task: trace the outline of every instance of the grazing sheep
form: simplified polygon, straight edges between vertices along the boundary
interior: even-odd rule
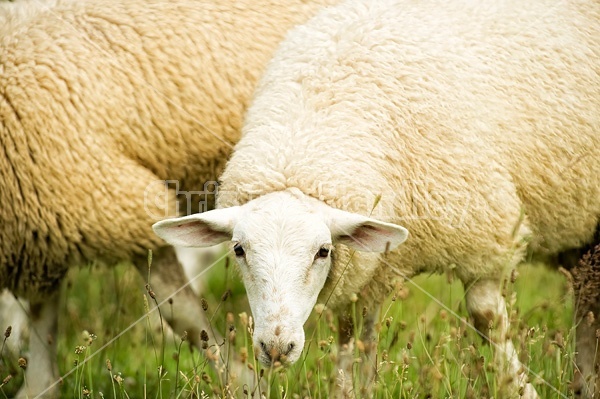
[[[297,361],[305,341],[302,326],[318,298],[332,308],[345,309],[356,294],[364,301],[381,301],[399,277],[409,277],[421,272],[453,272],[465,284],[467,307],[478,330],[487,335],[491,323],[496,323],[492,338],[502,361],[525,397],[537,397],[506,334],[509,322],[501,289],[502,275],[524,258],[526,250],[550,255],[591,242],[600,214],[600,158],[594,152],[600,145],[600,4],[589,0],[561,2],[538,0],[531,2],[509,1],[501,2],[384,0],[373,2],[353,0],[321,12],[316,18],[289,33],[265,72],[247,115],[243,135],[221,179],[217,211],[156,223],[155,232],[173,245],[202,246],[232,240],[255,319],[254,342],[262,362]],[[368,315],[365,324],[368,331],[376,315]]]
[[[242,115],[259,75],[288,28],[309,18],[329,0],[306,1],[248,0],[221,2],[202,0],[136,0],[130,1],[96,0],[87,2],[70,1],[21,13],[13,9],[11,29],[6,28],[0,38],[0,204],[0,286],[31,302],[32,333],[29,348],[32,358],[26,372],[27,387],[19,394],[56,396],[58,375],[55,359],[55,338],[46,343],[46,337],[56,337],[56,291],[68,268],[94,259],[110,263],[131,259],[146,277],[148,248],[155,252],[150,284],[163,300],[187,282],[172,249],[152,233],[151,223],[166,216],[200,210],[200,198],[181,195],[177,190],[205,191],[205,182],[215,180],[239,135]],[[175,295],[172,325],[177,332],[187,331],[193,341],[203,326],[204,315],[189,287]],[[177,187],[165,183],[170,180],[178,180]]]

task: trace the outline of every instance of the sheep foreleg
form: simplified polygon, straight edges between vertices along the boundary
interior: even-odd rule
[[[59,396],[59,388],[60,378],[56,361],[57,351],[57,336],[58,302],[59,297],[58,293],[53,293],[41,303],[31,303],[30,310],[31,330],[29,340],[29,353],[36,354],[35,358],[30,357],[25,364],[20,364],[25,370],[25,378],[24,385],[17,394],[17,398],[55,398]]]
[[[473,319],[475,327],[486,341],[490,342],[495,348],[495,360],[500,370],[504,370],[512,379],[509,389],[517,391],[522,398],[538,398],[537,393],[532,385],[527,382],[527,373],[520,361],[512,342],[507,336],[509,325],[509,320],[505,302],[500,289],[501,285],[500,281],[482,279],[473,283],[467,288],[466,299],[467,308]]]
[[[206,344],[201,341],[201,330],[206,331],[209,338],[205,354],[220,373],[226,386],[231,384],[233,378],[240,384],[249,384],[254,381],[252,372],[245,367],[238,359],[228,352],[228,345],[223,336],[208,319],[206,313],[202,308],[198,297],[191,287],[173,247],[164,247],[153,254],[153,260],[149,276],[150,286],[158,303],[170,298],[167,304],[161,305],[161,313],[176,334],[187,333],[187,339],[195,346],[200,349]],[[147,262],[141,261],[137,263],[138,269],[146,280],[148,274]]]
[[[345,397],[353,397],[352,392],[352,384],[355,379],[353,369],[356,359],[355,352],[358,348],[360,359],[358,363],[360,386],[369,391],[373,385],[373,377],[376,371],[377,337],[376,326],[379,316],[379,306],[374,306],[370,309],[366,307],[359,300],[353,310],[351,305],[343,315],[339,317],[339,343],[340,347],[338,357],[338,367],[339,373],[338,384],[343,391]],[[355,327],[362,318],[362,329],[358,337],[358,341],[355,341],[356,332]]]

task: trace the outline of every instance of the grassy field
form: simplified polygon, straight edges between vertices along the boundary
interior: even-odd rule
[[[145,317],[146,301],[145,283],[131,266],[125,265],[110,269],[99,266],[91,266],[72,272],[62,290],[59,344],[59,363],[62,376],[70,372],[62,381],[62,398],[141,398],[218,397],[317,398],[340,397],[335,388],[341,377],[334,366],[337,353],[336,320],[327,308],[319,315],[314,312],[305,326],[307,338],[303,358],[291,368],[263,370],[253,359],[247,320],[242,312],[250,313],[238,275],[221,264],[214,267],[208,276],[206,298],[212,327],[230,338],[224,345],[232,347],[239,359],[247,356],[248,374],[261,382],[227,390],[226,369],[230,363],[225,358],[218,360],[221,372],[208,365],[206,357],[176,336],[160,330],[160,325]],[[466,325],[462,286],[459,282],[448,283],[446,276],[420,276],[382,304],[376,381],[369,388],[377,398],[466,398],[505,397],[506,380],[498,376],[492,362],[494,347],[483,343],[480,337]],[[572,326],[572,297],[565,276],[539,265],[526,265],[521,268],[515,284],[507,283],[506,296],[512,304],[513,336],[522,361],[534,372],[531,378],[542,398],[573,397],[568,387],[573,371],[574,330]],[[1,387],[0,397],[10,397],[23,377],[16,360],[4,358],[1,378],[13,371],[16,376]],[[355,362],[354,373],[343,377],[353,385],[355,397],[370,397],[367,378],[359,360]],[[355,346],[356,358],[361,359],[361,344]],[[232,292],[224,302],[221,295],[228,290]],[[214,342],[209,342],[209,351],[215,348]]]

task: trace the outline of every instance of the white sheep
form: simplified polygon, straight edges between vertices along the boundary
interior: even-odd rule
[[[154,255],[151,283],[159,298],[165,299],[187,282],[172,249],[152,233],[151,222],[179,213],[177,199],[189,200],[166,181],[177,180],[178,190],[204,191],[204,182],[215,180],[239,135],[242,115],[259,76],[275,48],[288,29],[315,14],[317,10],[332,0],[302,1],[250,0],[222,3],[206,0],[61,1],[58,5],[11,13],[11,27],[2,30],[0,38],[0,247],[0,288],[6,288],[31,302],[32,333],[29,348],[32,359],[26,371],[27,386],[19,395],[57,396],[58,372],[55,357],[55,338],[48,344],[45,337],[56,337],[56,291],[68,268],[94,260],[113,262],[132,259],[146,278],[147,249],[153,249]],[[185,289],[175,297],[172,325],[179,334],[185,329],[193,342],[203,327],[204,314],[190,289]],[[199,210],[198,196],[183,211]]]
[[[524,397],[537,397],[519,361],[511,341],[504,337],[509,324],[501,289],[502,275],[523,259],[526,250],[549,255],[590,242],[600,217],[600,74],[600,5],[590,0],[571,2],[506,0],[502,2],[385,0],[377,2],[351,0],[325,11],[288,35],[267,68],[247,114],[242,138],[222,176],[217,211],[156,223],[155,232],[173,245],[203,246],[231,240],[247,290],[256,325],[253,341],[263,363],[269,364],[285,355],[289,363],[298,359],[304,343],[303,324],[317,300],[343,311],[356,293],[362,300],[380,302],[398,280],[421,272],[452,272],[465,284],[467,307],[479,332],[487,333],[490,322],[497,322],[495,342]],[[367,330],[377,315],[368,315]]]

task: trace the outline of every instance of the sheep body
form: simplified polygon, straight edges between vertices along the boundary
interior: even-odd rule
[[[501,289],[502,275],[530,253],[552,258],[591,242],[600,219],[600,158],[594,154],[600,143],[600,6],[589,0],[556,3],[544,0],[524,3],[511,0],[499,3],[387,0],[376,2],[351,0],[323,12],[288,35],[267,68],[247,114],[242,136],[222,176],[217,211],[156,223],[155,232],[170,242],[182,245],[208,245],[232,239],[256,323],[253,339],[260,361],[268,365],[281,359],[297,361],[304,341],[303,325],[317,300],[344,312],[356,294],[365,302],[380,302],[400,278],[408,278],[420,272],[447,272],[458,276],[466,287],[466,306],[477,330],[495,344],[499,368],[510,374],[508,389],[525,398],[537,398],[511,341],[507,339],[509,319]],[[377,316],[366,314],[360,340],[371,343]],[[351,372],[353,362],[340,352],[340,371]],[[340,318],[341,344],[353,335]],[[406,239],[406,227],[411,235],[404,245],[395,248]]]
[[[178,292],[169,322],[177,332],[187,331],[191,342],[196,342],[205,316],[190,290],[178,290],[187,283],[173,251],[151,233],[151,222],[165,216],[200,210],[202,197],[185,197],[191,191],[206,192],[205,182],[215,180],[239,135],[242,114],[257,80],[274,49],[289,28],[312,15],[329,0],[304,1],[250,0],[216,2],[205,0],[62,1],[18,2],[2,6],[0,20],[6,22],[0,29],[0,204],[0,286],[31,302],[31,316],[30,353],[36,360],[27,368],[27,387],[19,396],[55,396],[58,373],[53,345],[48,345],[45,338],[56,334],[56,291],[68,268],[94,260],[110,263],[131,259],[147,276],[146,260],[148,248],[153,250],[152,288],[163,299]],[[164,182],[177,181],[177,188]]]
[[[486,276],[496,276],[522,258],[526,241],[531,251],[552,254],[590,242],[600,216],[600,159],[593,150],[600,147],[600,78],[597,71],[600,54],[600,8],[590,1],[554,3],[538,1],[525,4],[508,1],[496,6],[463,1],[449,3],[397,1],[373,3],[352,1],[326,11],[288,35],[265,73],[247,117],[244,133],[223,175],[218,200],[220,208],[238,205],[258,196],[293,187],[332,206],[402,224],[411,232],[411,239],[386,257],[397,269],[376,261],[371,254],[354,254],[351,268],[341,275],[348,256],[340,252],[321,297],[334,307],[346,304],[353,293],[365,290],[377,298],[388,292],[399,269],[405,277],[423,271],[443,271],[451,268],[465,283]],[[379,194],[382,200],[372,209]]]
[[[144,256],[147,250],[164,244],[151,234],[152,209],[144,209],[144,195],[152,199],[167,189],[156,182],[160,180],[179,180],[181,189],[202,190],[204,182],[214,180],[238,136],[242,112],[257,78],[273,49],[289,27],[305,19],[324,2],[241,1],[221,4],[205,1],[148,1],[119,2],[104,1],[64,3],[27,16],[27,22],[2,37],[0,44],[0,138],[4,152],[0,158],[0,200],[4,205],[0,213],[0,285],[30,299],[41,298],[55,287],[69,266],[100,258],[110,262]],[[164,202],[174,204],[175,192],[170,187]],[[160,216],[174,211],[167,209],[156,209]]]

